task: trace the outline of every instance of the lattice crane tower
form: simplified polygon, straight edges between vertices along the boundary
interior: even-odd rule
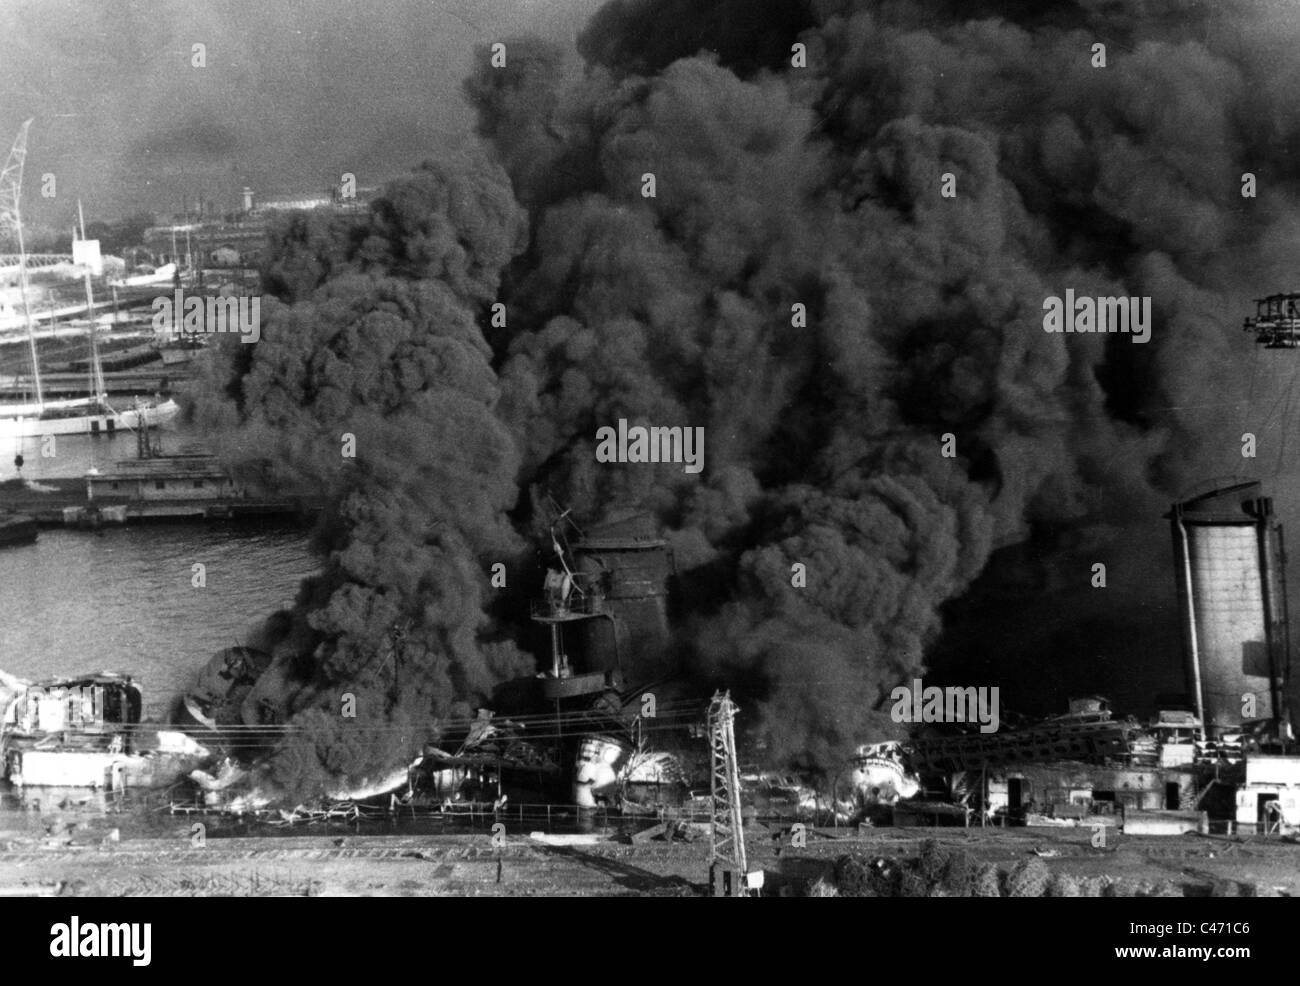
[[[734,732],[735,707],[728,692],[717,692],[712,700],[708,712],[708,728],[711,751],[711,802],[710,825],[711,839],[710,884],[714,896],[748,896],[748,868],[744,841],[739,774]]]

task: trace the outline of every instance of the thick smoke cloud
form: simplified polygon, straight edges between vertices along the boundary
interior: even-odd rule
[[[512,85],[483,69],[468,88],[478,99],[482,126],[533,215],[533,248],[511,273],[528,332],[509,341],[504,410],[539,476],[582,511],[622,498],[650,504],[674,532],[679,560],[714,579],[687,624],[689,666],[713,671],[762,701],[773,750],[821,763],[856,739],[890,730],[879,714],[889,687],[921,671],[940,634],[942,606],[964,592],[997,548],[1026,544],[1051,553],[1044,593],[1075,583],[1087,593],[1092,561],[1106,560],[1113,574],[1109,630],[1145,620],[1169,598],[1162,509],[1190,481],[1240,466],[1236,415],[1205,411],[1207,391],[1235,409],[1241,376],[1208,387],[1208,368],[1243,366],[1238,336],[1224,328],[1251,290],[1270,286],[1256,271],[1265,243],[1291,230],[1285,215],[1243,204],[1240,174],[1285,165],[1258,125],[1261,108],[1294,134],[1294,114],[1251,48],[1273,29],[1252,12],[1159,3],[1121,14],[1105,3],[965,6],[848,3],[781,4],[777,13],[720,2],[682,7],[629,0],[606,5],[579,42],[592,64],[581,85],[557,92],[526,85],[531,127],[501,127],[520,107],[503,96]],[[706,426],[710,464],[701,484],[668,467],[615,470],[593,464],[594,428],[622,417]],[[1122,337],[1048,335],[1042,331],[1042,300],[1072,287],[1078,294],[1151,296],[1157,326],[1148,347]],[[595,165],[558,192],[513,162],[533,162],[540,133],[558,135]],[[1016,653],[1046,670],[1021,676],[1047,685],[1055,655]],[[808,45],[807,69],[789,64],[794,41]],[[639,197],[642,173],[656,174],[657,198]],[[942,434],[956,436],[957,460],[939,457]],[[1092,66],[1094,42],[1109,44],[1109,67]],[[808,306],[808,328],[791,326],[792,303]],[[793,564],[808,565],[807,589],[791,586]],[[943,174],[956,176],[957,198],[940,197]]]
[[[511,559],[521,548],[503,513],[514,504],[518,452],[493,410],[500,391],[474,314],[496,293],[500,270],[523,243],[524,219],[499,168],[483,159],[429,166],[390,186],[385,196],[362,216],[297,215],[277,231],[264,279],[275,297],[264,306],[262,341],[253,349],[232,341],[226,361],[213,360],[197,412],[201,422],[228,430],[227,454],[251,481],[321,491],[329,504],[316,541],[326,563],[321,575],[303,586],[295,609],[298,623],[279,649],[287,699],[303,731],[292,734],[277,758],[278,779],[292,790],[308,790],[325,775],[360,776],[402,760],[429,735],[436,718],[468,714],[466,700],[483,696],[502,678],[530,671],[532,664],[511,644],[487,639],[484,610],[486,562]],[[356,697],[356,723],[339,717],[346,693]]]
[[[1049,683],[1073,644],[1026,631],[1087,595],[1079,625],[1119,633],[1169,616],[1167,536],[1158,515],[1192,479],[1238,469],[1245,374],[1235,323],[1247,298],[1275,289],[1281,246],[1294,243],[1297,111],[1288,94],[1297,28],[1249,8],[1154,4],[1120,13],[1107,3],[931,5],[832,2],[655,4],[625,0],[602,9],[579,40],[588,71],[571,82],[553,45],[515,38],[506,69],[490,68],[485,48],[466,87],[486,146],[501,168],[444,166],[400,184],[360,227],[297,219],[266,273],[282,300],[261,343],[212,379],[212,421],[234,414],[272,455],[264,465],[321,483],[336,504],[326,525],[330,567],[297,609],[320,641],[307,677],[339,684],[364,675],[394,621],[415,612],[429,656],[407,721],[420,722],[418,703],[472,702],[525,664],[482,616],[485,553],[514,551],[532,523],[529,491],[547,490],[584,518],[636,503],[654,512],[671,536],[685,589],[679,641],[684,674],[739,691],[774,758],[831,767],[852,745],[889,735],[888,690],[939,660],[963,684]],[[1156,325],[1149,346],[1124,336],[1050,335],[1042,330],[1043,299],[1071,288],[1080,295],[1151,296]],[[706,428],[706,469],[596,463],[595,431],[620,419]],[[983,594],[1019,601],[994,641],[953,638],[980,625],[963,602]],[[339,471],[335,431],[358,434],[359,462]],[[1106,617],[1087,581],[1096,560],[1110,567]],[[1270,180],[1258,203],[1239,195],[1244,171]],[[509,326],[489,327],[486,306],[504,300]],[[807,45],[807,68],[789,64],[794,42]],[[1095,42],[1108,44],[1107,68],[1090,64]],[[656,198],[640,195],[645,172],[656,176]],[[955,176],[957,197],[941,197],[942,175]],[[807,587],[791,585],[794,565],[806,566]],[[956,458],[940,454],[944,434],[955,436]]]

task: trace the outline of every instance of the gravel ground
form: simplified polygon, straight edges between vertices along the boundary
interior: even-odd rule
[[[694,896],[704,894],[708,876],[708,840],[640,843],[575,840],[570,844],[545,844],[523,836],[508,836],[499,846],[486,834],[420,836],[314,835],[309,831],[271,838],[209,838],[201,847],[191,844],[191,822],[178,823],[173,834],[119,841],[99,826],[83,826],[37,838],[27,833],[0,839],[0,894],[191,896],[222,895],[505,896]],[[795,847],[787,831],[756,828],[747,832],[751,866],[764,868],[768,893],[799,895],[841,855],[909,857],[927,837],[964,848],[978,859],[1007,866],[1036,853],[1052,871],[1153,883],[1172,880],[1188,896],[1208,895],[1216,882],[1233,881],[1247,894],[1300,896],[1300,845],[1275,839],[1231,839],[1196,836],[1127,838],[1111,834],[1106,848],[1093,848],[1088,831],[1053,829],[876,829],[859,836],[842,830],[808,830],[805,846]]]

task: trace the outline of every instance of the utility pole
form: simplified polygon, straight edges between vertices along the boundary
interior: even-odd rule
[[[750,896],[741,804],[739,774],[734,735],[735,707],[728,692],[717,692],[712,700],[708,712],[708,728],[711,751],[711,809],[710,826],[711,840],[710,885],[712,896]]]

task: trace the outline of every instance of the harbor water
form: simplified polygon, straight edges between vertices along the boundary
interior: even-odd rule
[[[24,479],[36,481],[57,478],[81,478],[91,467],[104,471],[120,460],[136,458],[137,438],[133,432],[123,431],[111,436],[67,435],[54,437],[53,443],[38,437],[8,439],[0,449],[0,481],[11,480],[20,475]],[[153,440],[160,443],[164,454],[175,454],[189,446],[202,444],[201,436],[190,428],[182,426],[152,433]],[[129,398],[111,402],[119,412],[130,408]],[[20,470],[15,461],[18,455],[22,455],[23,462]]]
[[[277,522],[185,522],[111,526],[96,532],[45,528],[35,544],[0,549],[0,668],[28,679],[106,670],[133,675],[144,690],[146,716],[160,719],[213,652],[238,643],[271,612],[291,602],[302,579],[317,569],[308,547],[308,528]],[[77,477],[93,466],[103,469],[135,454],[136,440],[130,433],[109,438],[59,437],[54,458],[42,457],[39,439],[23,442],[23,477],[32,480]],[[162,433],[163,451],[174,452],[197,437],[170,429]],[[0,480],[14,477],[13,450],[0,450]],[[195,565],[203,565],[203,586],[195,586]]]

